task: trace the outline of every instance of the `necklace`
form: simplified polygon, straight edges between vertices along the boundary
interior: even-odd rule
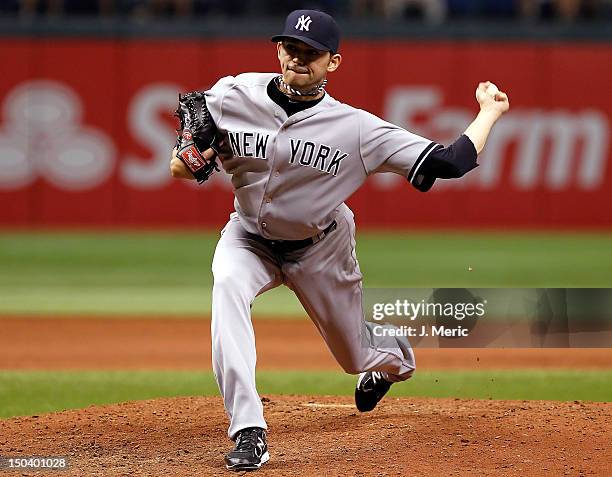
[[[321,84],[308,91],[300,91],[293,88],[284,82],[282,75],[280,75],[275,78],[276,83],[279,88],[279,90],[288,96],[315,96],[324,91],[325,87],[327,83],[327,79],[323,80]],[[289,93],[284,92],[288,91]]]

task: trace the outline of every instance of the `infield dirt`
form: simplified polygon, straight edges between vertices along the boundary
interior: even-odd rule
[[[4,336],[10,337],[0,345],[0,369],[211,369],[210,320],[175,318],[107,318],[1,317],[0,322]],[[416,352],[418,369],[563,369],[612,369],[612,349],[435,349],[419,348]],[[341,370],[310,320],[279,320],[255,319],[255,325],[259,369]]]

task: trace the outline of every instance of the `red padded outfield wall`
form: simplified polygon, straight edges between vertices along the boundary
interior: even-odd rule
[[[459,181],[440,181],[425,195],[414,190],[401,178],[386,174],[373,177],[350,201],[360,225],[406,227],[424,226],[556,227],[612,227],[612,176],[610,143],[612,47],[604,44],[541,44],[490,42],[486,44],[439,42],[346,41],[341,49],[345,59],[339,71],[331,75],[328,91],[337,99],[370,111],[422,135],[446,144],[462,132],[478,110],[473,94],[477,81],[490,79],[509,92],[512,109],[497,125],[477,170]],[[167,158],[174,142],[176,92],[206,88],[221,76],[248,71],[276,71],[275,46],[267,41],[103,40],[1,40],[0,110],[0,226],[217,226],[225,222],[232,207],[231,185],[222,174],[202,187],[170,179]],[[335,124],[340,132],[351,124]]]

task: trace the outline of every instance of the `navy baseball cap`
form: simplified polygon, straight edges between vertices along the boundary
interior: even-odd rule
[[[336,53],[338,50],[340,38],[340,32],[338,26],[333,18],[329,15],[323,12],[316,10],[295,10],[287,16],[283,33],[272,37],[271,41],[276,42],[281,41],[286,38],[291,38],[299,40],[318,50]]]

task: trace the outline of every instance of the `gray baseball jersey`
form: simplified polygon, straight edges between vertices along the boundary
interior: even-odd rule
[[[225,136],[234,157],[224,162],[223,167],[231,174],[235,195],[235,208],[245,229],[249,232],[273,239],[296,240],[314,236],[332,222],[336,209],[359,188],[370,174],[377,172],[393,172],[407,177],[419,159],[423,160],[426,152],[433,150],[431,141],[387,122],[367,112],[344,104],[327,95],[316,106],[297,113],[288,118],[284,110],[268,96],[266,86],[278,74],[270,73],[247,73],[233,77],[229,76],[219,80],[215,86],[206,92],[207,105],[218,128]]]
[[[250,315],[251,305],[256,296],[283,283],[294,291],[338,362],[346,372],[380,371],[389,382],[409,379],[415,368],[413,352],[406,338],[397,337],[395,346],[382,349],[363,345],[362,279],[355,253],[355,228],[352,211],[343,203],[372,173],[384,171],[413,177],[435,144],[366,112],[341,103],[327,95],[318,103],[289,116],[268,94],[267,87],[276,74],[249,73],[222,79],[206,93],[208,108],[233,155],[223,161],[223,167],[231,176],[235,194],[235,209],[218,242],[213,261],[212,340],[213,368],[230,421],[228,433],[231,438],[248,426],[266,428],[261,401],[256,389],[255,376],[256,353],[254,333]],[[328,229],[328,233],[316,243],[283,254],[262,237],[274,240],[304,240]]]

